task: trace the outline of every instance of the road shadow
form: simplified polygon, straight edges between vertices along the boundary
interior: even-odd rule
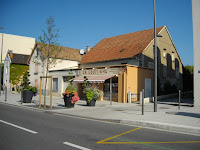
[[[159,105],[160,104],[164,104],[169,105],[178,106],[179,100],[178,98],[172,98],[174,99],[170,99],[158,100]],[[194,103],[192,99],[181,99],[180,103],[180,107],[181,106],[193,107],[193,103]]]
[[[165,112],[168,114],[176,115],[185,116],[197,118],[200,118],[200,113],[195,113],[181,112]]]

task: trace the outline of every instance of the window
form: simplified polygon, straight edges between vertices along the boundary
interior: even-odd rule
[[[172,50],[172,60],[174,63],[175,59],[175,54]]]
[[[38,65],[39,64],[35,63],[35,74],[39,73],[38,72]]]
[[[57,92],[58,90],[58,78],[53,78],[53,92]]]
[[[163,56],[165,59],[167,55],[166,50],[164,47],[163,52]]]
[[[35,86],[38,90],[38,79],[35,79]]]
[[[6,66],[6,72],[5,70],[7,76],[8,72],[8,66]]]

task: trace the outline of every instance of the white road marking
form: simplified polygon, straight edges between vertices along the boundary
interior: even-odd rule
[[[77,145],[67,142],[63,142],[63,144],[68,145],[72,147],[74,147],[78,149],[85,150],[92,150],[78,145]]]
[[[39,133],[34,131],[33,131],[19,126],[5,121],[1,120],[0,121],[1,122],[8,125],[15,127],[28,132],[35,134]]]

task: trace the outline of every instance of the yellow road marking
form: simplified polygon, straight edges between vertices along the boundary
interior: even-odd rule
[[[180,143],[200,143],[200,141],[176,141],[174,142],[102,142],[100,143],[96,142],[99,144],[172,144],[175,143],[173,144],[177,143],[175,144]]]
[[[95,143],[100,144],[162,144],[177,143],[200,143],[200,141],[181,141],[167,142],[105,142],[107,141],[118,137],[134,131],[141,129],[141,127],[138,127],[138,128],[125,132],[109,138],[103,140]]]
[[[142,128],[140,127],[135,129],[134,129],[120,134],[109,138],[105,139],[101,141],[97,142],[97,144],[99,144],[109,140],[123,135],[137,130]]]

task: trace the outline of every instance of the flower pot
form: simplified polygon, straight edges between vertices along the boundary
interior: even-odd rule
[[[92,99],[89,103],[86,101],[87,102],[87,106],[95,106],[96,100]]]
[[[64,95],[64,99],[65,107],[72,108],[75,106],[73,105],[75,104],[71,103],[72,96],[67,97],[67,95]]]
[[[23,91],[23,103],[31,103],[32,99],[34,93],[31,91]]]

